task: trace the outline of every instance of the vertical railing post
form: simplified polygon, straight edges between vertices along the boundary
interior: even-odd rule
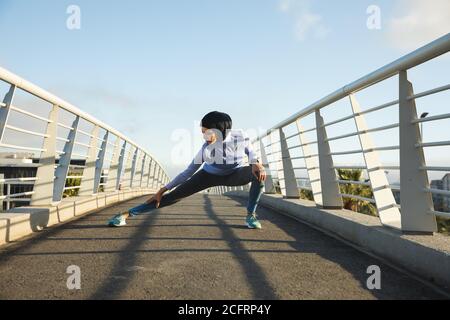
[[[144,184],[145,177],[147,174],[147,168],[146,164],[148,156],[146,155],[148,154],[144,154],[143,156],[141,170],[140,186],[140,188],[142,188]]]
[[[298,199],[300,196],[296,178],[291,159],[290,154],[284,132],[283,132],[282,128],[279,128],[280,141],[281,153],[281,159],[280,163],[282,168],[279,167],[279,175],[280,185],[282,193],[285,198],[294,198]]]
[[[156,185],[155,188],[158,189],[160,188],[160,168],[158,164],[157,167],[155,178]]]
[[[151,177],[152,181],[151,185],[152,183],[152,189],[155,190],[157,186],[156,176],[157,174],[157,163],[154,159],[153,164],[152,175]]]
[[[434,208],[431,194],[426,191],[429,187],[428,173],[424,168],[426,165],[423,149],[421,145],[422,141],[419,124],[412,122],[418,118],[415,100],[411,98],[414,94],[413,85],[408,79],[406,70],[399,73],[399,107],[400,111],[399,115],[400,125],[400,157],[401,211],[401,227],[404,232],[432,233],[437,231],[436,218],[432,212]]]
[[[120,138],[118,137],[117,136],[114,145],[113,153],[111,159],[110,165],[108,171],[108,175],[106,184],[105,189],[106,192],[111,192],[116,190],[116,184],[118,173],[119,163],[120,153],[121,155]]]
[[[162,186],[162,181],[164,174],[164,172],[160,166],[159,168],[159,172],[158,181],[159,185],[158,188],[161,188]]]
[[[123,178],[122,181],[122,185],[124,189],[128,189],[130,187],[131,183],[132,171],[132,167],[134,155],[133,149],[134,147],[136,151],[136,149],[132,144],[129,149],[127,156],[126,154],[126,159]]]
[[[400,229],[401,227],[401,221],[400,212],[396,205],[396,202],[391,189],[385,172],[381,167],[381,162],[377,151],[373,150],[375,146],[368,132],[367,133],[368,127],[363,115],[362,116],[360,106],[355,96],[352,93],[349,97],[353,112],[357,131],[359,132],[359,138],[365,161],[374,197],[380,220],[382,224],[393,228]]]
[[[94,194],[97,194],[99,189],[102,176],[104,163],[106,155],[106,151],[108,143],[109,137],[109,133],[108,130],[104,136],[103,141],[101,145],[101,149],[99,153],[98,154],[98,158],[96,162],[95,170],[94,185],[94,191],[93,189]],[[104,189],[106,192],[105,188]]]
[[[322,195],[322,208],[342,208],[343,206],[342,198],[340,195],[339,185],[337,179],[330,148],[327,138],[326,128],[325,127],[323,118],[320,113],[320,110],[316,110],[315,114],[316,116],[316,125],[319,160],[320,179]]]
[[[126,153],[127,141],[124,141],[123,145],[120,151],[119,162],[119,163],[116,180],[116,190],[118,190],[122,189],[121,186],[123,176],[125,176],[124,171]]]
[[[139,150],[136,146],[132,161],[131,171],[130,176],[130,188],[133,188],[134,181],[136,173],[137,166],[139,154],[140,154]]]
[[[299,138],[305,163],[307,170],[309,180],[316,205],[322,207],[324,206],[323,202],[322,191],[320,176],[319,159],[317,154],[314,154],[310,144],[304,132],[304,128],[301,124],[301,120],[299,118],[296,122],[297,128],[299,134]]]
[[[95,125],[91,133],[89,148],[85,164],[85,167],[83,171],[83,176],[81,180],[79,195],[82,196],[90,196],[94,193],[94,187],[95,169],[97,160],[97,139],[99,132],[99,126]]]
[[[262,141],[263,140],[259,140],[259,148],[260,158],[262,162],[262,164],[265,168],[267,172],[267,177],[264,186],[264,192],[270,194],[274,194],[275,192],[274,184],[273,179],[268,160],[265,150],[265,147]]]
[[[14,99],[15,91],[16,91],[16,87],[15,85],[11,85],[9,90],[6,94],[3,100],[3,102],[4,106],[0,107],[0,142],[4,141],[3,140],[4,134],[10,113],[10,107]]]
[[[152,188],[151,184],[150,186],[152,180],[152,176],[153,162],[154,162],[153,158],[150,158],[150,160],[148,168],[148,174],[146,187],[148,188]]]
[[[63,153],[60,157],[59,164],[56,170],[55,174],[55,178],[53,198],[54,201],[58,202],[62,200],[66,182],[67,177],[69,170],[72,157],[72,153],[77,135],[80,118],[78,115],[72,125],[72,128],[69,134],[68,139],[69,141],[65,143]]]
[[[48,206],[52,205],[53,199],[54,180],[55,174],[56,148],[56,143],[58,120],[58,113],[59,107],[54,104],[48,118],[50,122],[47,124],[46,133],[43,142],[43,149],[46,150],[42,152],[39,161],[39,166],[37,169],[36,178],[31,199],[30,205],[35,206]]]

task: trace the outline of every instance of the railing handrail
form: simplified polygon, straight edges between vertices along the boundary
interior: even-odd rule
[[[76,115],[85,120],[106,130],[130,144],[143,151],[148,155],[162,168],[162,166],[154,156],[122,133],[85,112],[68,102],[32,83],[9,71],[1,67],[0,68],[0,79],[12,85],[14,85],[18,88],[54,105],[56,105],[65,110]]]
[[[315,111],[342,99],[351,94],[361,90],[393,76],[403,71],[419,65],[450,51],[450,32],[434,41],[404,56],[349,84],[337,90],[291,116],[270,129],[255,140],[259,140],[269,135],[274,131],[287,126],[299,119]]]

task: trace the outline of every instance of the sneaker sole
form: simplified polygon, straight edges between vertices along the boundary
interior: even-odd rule
[[[263,228],[261,227],[256,227],[250,226],[247,222],[246,225],[248,228],[249,229],[253,229],[251,230],[255,229],[259,229],[259,230]]]
[[[108,224],[109,227],[121,227],[126,226],[126,223],[122,224],[118,224],[120,225],[112,224]]]

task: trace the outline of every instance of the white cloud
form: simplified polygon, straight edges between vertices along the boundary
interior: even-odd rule
[[[393,18],[391,18],[388,24],[388,36],[393,46],[404,51],[410,51],[428,43],[450,32],[450,0],[398,0],[396,11]]]
[[[279,7],[281,11],[290,16],[295,20],[294,27],[295,34],[298,40],[302,41],[306,40],[310,36],[314,38],[324,38],[330,31],[324,24],[322,16],[316,13],[312,12],[310,8],[310,4],[309,0],[281,0]]]

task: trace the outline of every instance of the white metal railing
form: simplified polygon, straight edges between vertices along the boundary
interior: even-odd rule
[[[0,67],[0,83],[10,87],[0,105],[0,147],[13,150],[24,150],[39,153],[36,176],[32,178],[2,179],[0,185],[5,185],[6,193],[0,199],[6,202],[9,210],[11,202],[20,202],[32,205],[54,205],[60,202],[67,191],[72,190],[78,190],[78,195],[87,196],[97,194],[101,192],[111,192],[121,189],[133,189],[138,188],[154,190],[169,181],[168,176],[159,162],[146,150],[118,131],[56,96]],[[47,103],[51,109],[48,116],[42,116],[42,109],[37,113],[29,111],[23,106],[15,105],[15,96],[18,92],[32,96]],[[46,125],[44,133],[34,128],[22,128],[9,122],[10,115],[14,112],[42,122]],[[14,132],[27,136],[42,139],[40,145],[30,146],[20,145],[16,143],[8,143],[5,132]],[[32,190],[15,194],[10,192],[11,186],[28,184]],[[74,119],[71,126],[62,122],[62,112]],[[67,186],[67,179],[74,179],[80,181],[79,185]],[[58,136],[58,127],[68,130],[67,136]],[[93,131],[82,129],[80,125],[81,120]],[[57,150],[57,141],[64,144],[63,150]],[[75,147],[82,147],[87,153],[75,151]],[[134,156],[129,158],[125,151],[127,147]],[[80,141],[80,136],[90,139],[88,143]],[[73,170],[78,170],[79,176],[73,174]],[[114,150],[107,150],[108,146]],[[106,161],[110,166],[105,166]]]
[[[423,143],[420,123],[450,119],[450,113],[442,114],[420,119],[416,109],[416,99],[450,90],[450,85],[445,85],[416,94],[408,77],[409,70],[450,51],[450,33],[425,46],[349,84],[305,108],[273,127],[254,141],[263,163],[271,169],[266,184],[266,192],[274,192],[274,177],[277,176],[282,195],[286,197],[299,198],[299,189],[310,189],[318,206],[326,208],[343,208],[343,197],[373,203],[377,210],[382,224],[408,232],[418,232],[431,233],[437,231],[436,216],[450,218],[450,213],[435,211],[432,195],[450,196],[450,191],[431,189],[427,171],[437,171],[450,172],[450,167],[440,166],[427,166],[424,155],[424,148],[450,146],[450,141],[443,140]],[[398,99],[365,110],[361,109],[355,94],[397,75],[399,83]],[[367,127],[365,116],[385,109],[398,107],[399,121],[372,128]],[[323,108],[330,106],[347,97],[353,114],[326,123],[321,112]],[[399,134],[399,144],[381,147],[375,147],[370,134],[376,132],[384,132],[395,129]],[[366,171],[369,179],[365,181],[344,181],[338,178],[337,169],[358,169]],[[358,137],[360,149],[331,152],[330,141],[339,141],[351,137]],[[356,130],[345,134],[328,137],[328,127],[354,119]],[[334,156],[363,154],[365,165],[335,165]],[[341,185],[360,185],[369,187],[373,197],[369,198],[356,194],[346,194],[341,192]],[[382,166],[379,155],[380,151],[397,151],[400,156],[399,166]],[[389,184],[385,170],[400,170],[400,188]],[[298,177],[295,172],[299,169],[306,170],[311,187],[305,188],[298,185]],[[315,116],[315,124],[313,128],[304,129],[303,124],[306,116]],[[212,192],[218,194],[232,190],[226,187],[215,187]],[[392,190],[401,191],[400,206],[396,201]],[[285,130],[294,124],[296,128],[295,133],[286,135]],[[294,166],[292,161],[301,159],[305,161],[305,166]],[[303,151],[301,156],[292,155],[293,149]],[[308,139],[306,133],[316,133],[315,139]],[[298,144],[292,144],[293,139],[298,139]],[[312,145],[318,150],[313,150]]]

